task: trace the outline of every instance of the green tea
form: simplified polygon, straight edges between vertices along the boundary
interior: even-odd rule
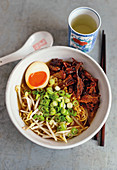
[[[83,14],[78,16],[74,19],[73,20],[71,24],[72,28],[77,32],[84,34],[89,34],[93,32],[97,29],[97,25],[95,20],[89,15],[85,14]]]

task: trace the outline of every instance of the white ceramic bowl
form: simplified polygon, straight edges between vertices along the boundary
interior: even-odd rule
[[[74,147],[82,144],[92,138],[102,127],[106,121],[109,114],[110,109],[111,105],[111,89],[107,77],[97,62],[88,55],[78,50],[69,47],[59,46],[54,46],[32,53],[18,63],[16,67],[13,70],[8,80],[6,91],[6,104],[8,112],[9,115],[13,123],[20,132],[27,138],[33,142],[37,144],[48,148],[57,149],[66,149]],[[54,140],[44,139],[40,137],[30,130],[25,131],[21,128],[24,126],[24,122],[22,120],[19,115],[17,99],[17,96],[15,90],[15,86],[21,84],[22,77],[27,67],[30,64],[34,61],[40,61],[47,62],[53,58],[58,58],[66,60],[70,60],[73,56],[77,61],[82,61],[83,63],[83,67],[95,77],[95,78],[99,79],[99,88],[101,96],[101,101],[100,106],[93,121],[92,122],[90,127],[80,135],[70,140],[69,140],[67,144],[63,142],[55,142]]]

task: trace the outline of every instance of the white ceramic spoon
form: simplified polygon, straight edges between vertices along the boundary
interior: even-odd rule
[[[13,53],[8,55],[1,58],[0,59],[0,66],[1,66],[10,62],[11,62],[22,59],[23,58],[30,53],[40,49],[43,48],[48,47],[53,45],[53,39],[52,35],[48,32],[42,31],[38,32],[37,32],[33,34],[32,34],[26,42],[20,49]]]

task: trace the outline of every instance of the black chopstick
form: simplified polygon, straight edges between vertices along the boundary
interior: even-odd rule
[[[102,43],[101,56],[101,64],[100,64],[105,73],[106,73],[106,36],[104,32],[104,29],[102,32]],[[105,124],[104,124],[101,130],[100,142],[100,146],[104,146],[105,142]]]
[[[100,65],[106,74],[106,36],[104,32],[104,29],[102,32],[102,38],[101,53],[101,58]],[[104,124],[100,131],[94,136],[94,139],[97,140],[100,145],[100,146],[104,146],[105,142],[105,124]]]
[[[104,32],[104,29],[102,32],[102,41],[101,54],[101,63],[100,64],[105,73],[106,73],[106,36]]]

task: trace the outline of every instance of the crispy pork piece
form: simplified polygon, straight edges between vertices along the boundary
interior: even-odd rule
[[[88,94],[83,96],[82,96],[80,100],[79,101],[83,103],[91,103],[91,102],[95,104],[99,101],[99,97],[101,96],[97,95],[93,96]]]
[[[54,72],[60,71],[60,67],[55,66],[51,65],[49,65],[49,67],[51,71],[56,71]]]
[[[63,60],[61,59],[59,59],[55,58],[57,59],[53,59],[50,61],[50,65],[57,66],[61,66],[63,64]]]
[[[94,117],[96,112],[97,112],[97,110],[99,107],[100,102],[99,101],[95,104],[89,103],[86,104],[86,108],[87,108],[89,114],[88,119],[86,124],[87,124],[89,127]]]
[[[76,72],[75,67],[73,66],[66,68],[66,73],[69,74]]]
[[[82,80],[79,76],[79,72],[78,74],[79,70],[79,69],[82,64],[83,63],[79,63],[76,65],[76,69],[77,83],[77,97],[79,100],[84,88],[84,84]]]
[[[59,79],[63,79],[63,80],[66,78],[66,74],[64,70],[60,70],[60,71],[53,74],[53,76],[59,78]]]
[[[86,92],[88,92],[90,94],[96,94],[96,82],[92,82],[91,81],[90,86],[87,87]]]
[[[71,63],[69,62],[63,62],[63,65],[66,67],[64,68],[71,67]]]
[[[75,83],[76,82],[71,75],[70,73],[67,78],[64,80],[63,81],[63,86],[69,86]]]
[[[72,85],[68,87],[68,91],[70,94],[73,93],[73,86]]]
[[[72,66],[76,66],[78,64],[84,65],[82,64],[84,63],[76,61],[74,58],[72,58],[73,62],[72,61]]]

